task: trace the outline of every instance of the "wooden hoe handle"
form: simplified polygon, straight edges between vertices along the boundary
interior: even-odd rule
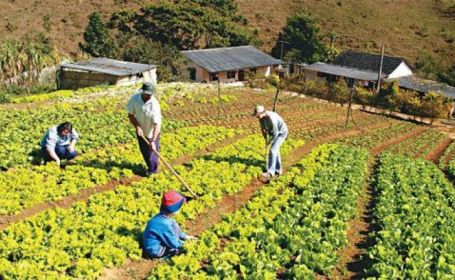
[[[193,197],[193,198],[197,199],[198,197],[198,195],[194,193],[191,189],[183,180],[178,174],[164,158],[161,154],[156,151],[155,152],[159,158],[173,174],[185,188],[186,190],[190,192]],[[146,137],[142,136],[142,137],[146,143],[150,146],[151,146],[151,144],[149,140]]]

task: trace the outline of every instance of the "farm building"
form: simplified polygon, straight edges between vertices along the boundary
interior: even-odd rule
[[[189,59],[188,69],[192,80],[199,82],[209,82],[219,80],[222,82],[227,82],[244,81],[248,72],[257,73],[267,76],[274,72],[282,63],[282,61],[274,58],[267,54],[251,46],[240,46],[238,47],[230,47],[183,51],[182,53]]]
[[[127,85],[144,82],[145,81],[156,83],[156,65],[142,64],[117,60],[106,58],[96,58],[91,60],[72,63],[68,63],[60,65],[60,72],[58,80],[58,89],[72,89],[103,84],[114,85]]]
[[[450,86],[446,84],[430,80],[421,79],[414,76],[408,76],[395,79],[391,79],[386,81],[389,82],[397,81],[400,88],[415,91],[421,93],[436,92],[440,93],[444,95],[450,99],[455,100],[455,87]]]
[[[344,77],[348,82],[356,85],[360,84],[367,87],[373,87],[377,82],[381,59],[381,55],[355,52],[351,51],[347,51],[342,53],[338,56],[330,63],[314,63],[303,68],[306,75],[306,80],[318,80],[323,79],[332,82]],[[393,79],[412,75],[413,73],[411,68],[404,59],[398,57],[384,56],[381,75],[381,79]]]

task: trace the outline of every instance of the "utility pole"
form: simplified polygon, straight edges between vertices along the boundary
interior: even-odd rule
[[[289,42],[283,40],[279,40],[281,41],[277,41],[281,43],[281,49],[280,56],[280,60],[282,60],[283,56],[283,51],[285,42],[287,44],[289,44]]]
[[[384,43],[382,43],[382,49],[381,54],[380,65],[378,75],[377,88],[376,93],[379,93],[381,85],[381,77],[383,65],[384,54],[385,46],[384,48]]]
[[[219,72],[218,75],[218,118],[221,118],[221,108],[222,104],[221,95],[221,90],[220,81]]]

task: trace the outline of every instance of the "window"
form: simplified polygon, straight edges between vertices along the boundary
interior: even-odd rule
[[[210,73],[209,78],[210,81],[217,81],[218,79],[218,73]]]
[[[230,79],[235,79],[236,73],[235,71],[228,71],[227,74],[227,78]]]

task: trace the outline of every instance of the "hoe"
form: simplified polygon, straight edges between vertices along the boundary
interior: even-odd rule
[[[194,199],[198,199],[198,195],[194,193],[191,189],[183,180],[178,174],[164,158],[164,157],[159,154],[161,153],[156,152],[156,153],[159,158],[166,166],[171,172],[185,188],[186,190],[190,192]],[[143,136],[142,135],[143,140],[150,146],[151,146],[151,144],[148,139]]]

